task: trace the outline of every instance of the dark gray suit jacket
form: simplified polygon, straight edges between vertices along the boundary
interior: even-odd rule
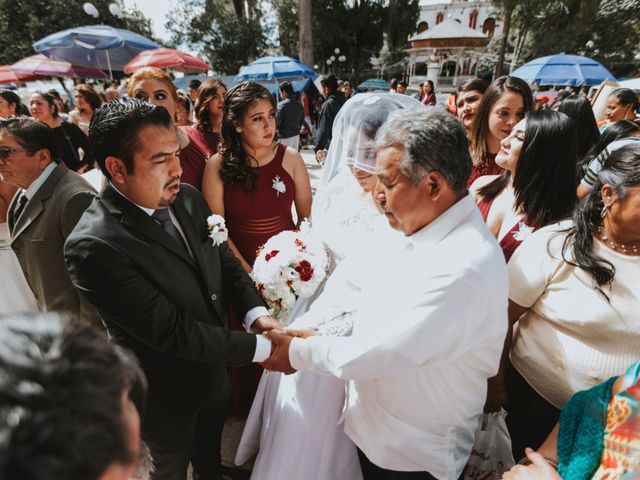
[[[97,326],[103,327],[96,310],[82,299],[72,284],[65,266],[63,252],[64,243],[95,195],[95,191],[82,177],[70,171],[63,165],[57,165],[46,180],[29,201],[18,220],[15,219],[15,211],[21,190],[14,197],[9,208],[8,223],[11,240],[11,246],[18,259],[27,281],[37,300],[38,308],[42,311],[54,311],[71,313]]]
[[[207,405],[225,405],[230,388],[226,365],[251,363],[256,347],[256,335],[227,329],[227,301],[241,319],[251,308],[265,305],[253,283],[226,243],[216,247],[208,236],[207,221],[210,212],[201,194],[194,187],[184,184],[171,208],[181,227],[194,257],[190,257],[150,216],[107,184],[89,207],[65,244],[65,257],[73,283],[99,311],[113,339],[133,351],[138,358],[149,382],[149,395],[143,421],[144,436],[162,444],[164,448],[179,449],[188,445],[197,413]],[[227,409],[221,407],[217,413],[222,421]]]

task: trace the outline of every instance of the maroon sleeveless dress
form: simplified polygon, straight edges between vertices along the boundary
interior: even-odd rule
[[[295,188],[294,181],[282,165],[287,145],[279,144],[273,160],[267,164],[257,168],[258,175],[253,192],[247,193],[240,185],[224,186],[224,199],[225,219],[230,238],[246,261],[252,266],[255,260],[257,249],[273,236],[283,231],[296,229],[292,214],[292,207],[295,196]],[[247,414],[253,400],[263,369],[255,365],[232,368],[231,374],[232,382],[232,398],[231,411],[237,415]],[[232,329],[243,330],[240,320],[230,313],[229,324]],[[275,188],[276,184],[280,187],[280,192]]]
[[[495,159],[498,154],[486,154],[479,165],[473,165],[472,168],[471,173],[467,181],[467,187],[468,189],[471,185],[478,177],[486,175],[498,175],[502,173],[503,169],[496,164]]]
[[[518,247],[522,242],[520,235],[520,228],[522,224],[532,229],[534,228],[527,223],[525,219],[523,218],[515,224],[503,237],[500,241],[499,244],[503,252],[506,262],[508,262],[510,258]],[[486,223],[489,211],[494,200],[488,201],[483,198],[477,205]]]

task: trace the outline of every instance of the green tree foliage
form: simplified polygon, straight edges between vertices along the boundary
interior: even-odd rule
[[[344,77],[358,78],[360,73],[370,69],[370,58],[377,55],[383,45],[383,31],[385,15],[385,2],[381,0],[357,0],[353,1],[337,0],[313,0],[313,15],[314,54],[317,59],[316,63],[324,65],[325,61],[333,55],[336,48],[340,48],[340,55],[345,55],[347,60],[343,63],[335,61],[331,67],[331,71]]]
[[[171,41],[173,46],[188,45],[205,56],[214,70],[221,74],[236,74],[239,68],[262,54],[267,46],[266,37],[261,21],[259,4],[255,2],[231,2],[219,0],[207,0],[197,3],[190,0],[181,0],[171,13],[170,18],[166,25],[172,36]]]
[[[506,47],[507,52],[513,52],[519,39],[526,37],[522,54],[518,56],[518,65],[535,58],[563,52],[588,56],[597,60],[611,70],[614,75],[623,76],[638,68],[634,56],[640,42],[640,2],[636,0],[520,0],[515,2],[512,23],[512,34]]]
[[[390,0],[386,11],[385,20],[385,28],[387,44],[390,51],[401,50],[408,47],[408,39],[411,34],[415,33],[419,17],[419,0]]]
[[[100,13],[100,18],[96,19],[84,13],[82,6],[85,0],[0,0],[0,64],[10,64],[30,55],[34,54],[32,44],[50,34],[73,27],[101,23],[130,30],[151,38],[151,29],[149,20],[138,10],[126,11],[120,1],[108,0],[91,0]],[[126,18],[117,18],[110,14],[107,6],[111,3],[117,3],[122,7]]]
[[[297,0],[271,0],[271,4],[276,13],[277,21],[278,38],[281,53],[286,56],[295,57],[299,56],[298,11]]]
[[[389,0],[385,15],[385,30],[387,46],[387,50],[384,54],[382,60],[386,74],[393,76],[402,76],[406,66],[406,54],[404,50],[409,47],[408,38],[415,33],[419,17],[419,0]]]

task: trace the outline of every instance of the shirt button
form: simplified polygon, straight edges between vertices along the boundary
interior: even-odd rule
[[[216,301],[217,299],[217,293],[216,295],[215,293],[211,295],[211,299],[212,301]]]

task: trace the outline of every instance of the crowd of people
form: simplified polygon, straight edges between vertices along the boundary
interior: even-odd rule
[[[624,88],[609,95],[605,124],[598,126],[588,99],[570,94],[543,106],[523,80],[505,75],[491,82],[475,78],[459,86],[452,106],[437,105],[433,83],[424,83],[416,96],[407,95],[404,82],[392,82],[392,92],[356,93],[332,76],[322,79],[323,103],[315,130],[315,156],[323,168],[315,195],[299,148],[306,115],[289,81],[280,84],[280,102],[261,84],[246,81],[230,88],[215,79],[193,84],[182,94],[165,72],[146,66],[129,77],[124,96],[112,85],[102,95],[86,84],[75,87],[76,109],[67,113],[54,92],[34,92],[26,106],[14,92],[0,91],[0,281],[0,433],[0,478],[27,480],[54,479],[120,480],[139,477],[135,467],[148,448],[153,480],[185,480],[190,465],[193,479],[238,479],[239,471],[221,464],[221,433],[228,413],[248,418],[235,460],[239,466],[254,458],[252,480],[375,480],[472,478],[466,468],[482,415],[505,410],[512,454],[518,464],[504,473],[504,479],[627,479],[640,474],[639,425],[640,294],[634,286],[640,275],[640,136],[637,94]],[[283,323],[273,319],[251,276],[261,245],[281,232],[297,229],[310,218],[310,234],[321,240],[330,259],[326,278],[314,294],[298,301]],[[223,241],[212,237],[212,222],[225,233]]]

